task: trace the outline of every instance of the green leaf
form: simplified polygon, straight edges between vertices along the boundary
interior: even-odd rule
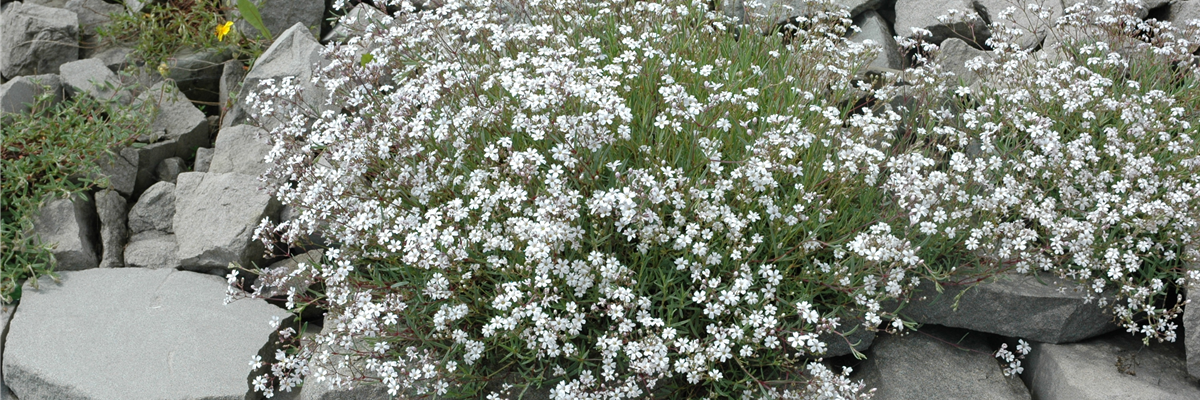
[[[373,55],[369,53],[365,53],[361,55],[360,66],[364,66],[369,63],[374,59]]]
[[[237,7],[243,19],[257,29],[263,37],[265,37],[269,42],[273,40],[271,33],[266,27],[259,12],[258,7],[249,0],[238,0]]]

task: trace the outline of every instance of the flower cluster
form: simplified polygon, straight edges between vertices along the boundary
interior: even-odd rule
[[[1002,361],[1005,365],[1003,370],[1005,375],[1010,377],[1022,373],[1024,369],[1021,365],[1021,361],[1030,353],[1031,347],[1027,342],[1021,339],[1015,349],[1016,353],[1008,350],[1008,344],[1002,343],[1001,346],[993,356]]]

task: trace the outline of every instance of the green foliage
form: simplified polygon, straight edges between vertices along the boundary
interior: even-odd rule
[[[235,58],[252,60],[258,57],[270,42],[270,35],[261,40],[240,34],[235,29],[222,39],[217,38],[217,27],[225,23],[225,8],[221,6],[222,0],[171,0],[150,6],[149,12],[138,14],[116,14],[112,16],[111,22],[96,29],[103,42],[133,43],[134,49],[133,54],[149,68],[155,68],[166,63],[172,56],[181,50],[191,48],[232,52]],[[261,26],[261,18],[256,11],[251,16],[244,17],[253,25]],[[239,1],[239,9],[243,8]]]
[[[273,39],[270,31],[266,28],[258,9],[258,7],[249,0],[238,0],[237,7],[242,16],[245,21],[257,29],[261,35],[267,39],[267,42],[271,42]]]
[[[0,157],[2,164],[0,179],[0,215],[2,219],[0,249],[0,265],[3,271],[0,277],[0,295],[6,303],[19,299],[19,283],[26,278],[36,280],[39,275],[53,275],[54,260],[46,247],[34,245],[32,234],[32,219],[41,204],[48,200],[78,195],[92,188],[107,186],[107,182],[98,175],[97,160],[111,155],[111,150],[122,144],[128,144],[149,127],[147,112],[96,100],[88,96],[78,95],[73,100],[52,104],[52,94],[48,93],[38,99],[30,113],[5,116],[1,134]]]

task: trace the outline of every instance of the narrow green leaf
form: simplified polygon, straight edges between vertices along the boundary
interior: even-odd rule
[[[237,7],[243,19],[254,27],[269,41],[273,40],[271,33],[265,26],[257,6],[249,0],[238,0]]]

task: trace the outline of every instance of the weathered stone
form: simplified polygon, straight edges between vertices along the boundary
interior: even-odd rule
[[[167,140],[138,147],[129,147],[121,149],[121,156],[137,168],[133,192],[131,198],[139,197],[141,192],[157,182],[155,174],[157,166],[164,159],[176,156],[178,146],[178,142],[173,140]]]
[[[352,371],[351,366],[335,366],[333,370],[320,369],[312,371],[305,379],[305,383],[301,389],[299,399],[304,400],[384,400],[392,398],[387,394],[387,388],[383,385],[357,385],[353,389],[335,388],[331,387],[331,378],[327,378],[322,382],[318,382],[318,375],[333,376],[328,374],[346,375]],[[362,341],[354,341],[349,349],[339,344],[328,345],[324,344],[318,345],[318,351],[328,350],[331,355],[331,364],[336,365],[340,362],[345,362],[345,354],[354,351],[370,351],[369,345]],[[319,335],[327,336],[336,332],[337,321],[327,315]],[[360,360],[355,366],[354,370],[364,370]]]
[[[260,82],[270,79],[278,82],[287,77],[293,77],[301,90],[304,103],[313,109],[318,109],[323,112],[334,110],[324,105],[325,91],[323,86],[314,85],[311,80],[315,70],[323,61],[320,54],[321,47],[312,34],[300,24],[296,24],[280,35],[256,62],[243,80],[243,92],[260,90],[258,86]],[[222,122],[223,128],[245,123],[247,117],[242,110],[243,106],[239,102],[228,116]],[[261,126],[269,130],[279,125],[279,121],[272,119],[259,122]]]
[[[320,262],[323,256],[323,250],[317,249],[271,264],[265,271],[268,273],[264,276],[281,277],[288,276],[296,270],[301,263],[307,264],[311,269],[315,264]],[[267,298],[283,295],[286,295],[290,288],[295,288],[299,294],[307,289],[311,282],[305,280],[300,276],[295,276],[287,279],[279,285],[273,286],[264,286],[257,291],[262,297]]]
[[[118,192],[111,190],[106,190],[95,193],[97,215],[100,222],[100,233],[102,253],[99,268],[105,268],[120,267],[124,266],[124,248],[129,236],[129,231],[127,227],[127,202]]]
[[[224,115],[233,107],[237,100],[237,93],[241,91],[241,85],[246,73],[243,62],[239,60],[228,60],[223,64],[222,73],[219,84],[219,94],[218,101],[222,115]]]
[[[1096,300],[1088,301],[1085,287],[1046,277],[1040,278],[1048,284],[1039,283],[1038,278],[1022,275],[1006,274],[973,287],[966,285],[943,285],[944,293],[938,294],[931,282],[924,279],[914,293],[912,301],[900,311],[919,323],[949,326],[1050,343],[1064,343],[1077,341],[1109,332],[1117,328],[1111,315],[1097,304]],[[955,297],[961,293],[957,310],[953,309]]]
[[[266,143],[267,132],[259,128],[248,125],[238,125],[221,130],[215,142],[213,157],[208,171],[212,173],[224,173],[231,172],[258,177],[267,171],[269,166],[264,159],[273,147]]]
[[[198,148],[196,154],[195,163],[193,168],[195,172],[206,172],[209,170],[214,154],[214,149],[210,148]]]
[[[281,37],[284,31],[297,24],[301,25],[310,31],[310,35],[314,37],[318,36],[320,32],[325,10],[325,2],[321,0],[262,0],[256,2],[265,28],[277,39]],[[230,14],[230,20],[236,21],[235,26],[239,33],[248,37],[257,38],[262,36],[258,30],[243,19],[236,5],[236,0],[226,0],[226,4]]]
[[[136,165],[119,154],[111,154],[107,153],[99,157],[96,163],[100,170],[99,175],[107,179],[109,183],[108,188],[115,190],[123,196],[128,197],[132,196],[136,183],[138,170]]]
[[[159,180],[161,181],[174,183],[178,175],[184,171],[185,164],[182,158],[178,157],[171,157],[160,162],[156,168],[156,174]]]
[[[12,316],[15,312],[17,304],[11,303],[7,303],[0,301],[0,399],[6,399],[15,398],[3,381],[3,362],[4,344],[7,338],[9,323]]]
[[[96,268],[99,263],[97,253],[99,248],[98,243],[97,218],[93,202],[90,196],[51,200],[44,204],[34,219],[34,233],[37,237],[36,242],[53,246],[51,251],[57,262],[55,271],[70,271]]]
[[[118,4],[114,4],[108,3],[102,0],[68,0],[65,4],[65,8],[76,13],[80,27],[80,35],[96,35],[96,27],[100,26],[107,23],[111,20],[110,14],[121,13],[125,12],[124,7]]]
[[[972,0],[897,0],[895,7],[896,17],[894,25],[894,31],[898,37],[914,37],[913,28],[920,28],[930,30],[930,35],[922,38],[928,42],[939,44],[947,38],[958,38],[981,46],[990,35],[987,24],[975,9]],[[943,15],[952,17],[946,22],[942,22],[937,18]],[[950,10],[955,10],[960,14],[954,15],[950,14]]]
[[[91,58],[63,64],[60,68],[62,72],[62,81],[76,94],[86,94],[101,100],[116,100],[124,104],[128,104],[132,98],[127,90],[123,90],[121,81],[115,73],[106,66],[102,60]]]
[[[1171,21],[1174,26],[1182,28],[1193,22],[1199,24],[1200,18],[1200,0],[1178,0],[1171,3],[1166,20]],[[1193,43],[1190,49],[1194,53],[1200,49],[1200,43]]]
[[[176,141],[176,151],[172,156],[186,157],[196,148],[207,145],[209,140],[208,135],[209,129],[205,115],[198,109],[169,81],[163,81],[151,87],[137,98],[139,102],[152,102],[156,107],[156,114],[150,128],[150,136],[138,139],[149,143],[153,143],[163,139]],[[157,168],[157,162],[150,167]]]
[[[1200,399],[1200,385],[1187,374],[1182,345],[1178,343],[1154,343],[1145,347],[1140,339],[1126,332],[1114,332],[1108,335],[1081,343],[1065,344],[1034,343],[1025,363],[1024,378],[1035,398],[1042,400],[1096,399],[1149,400]]]
[[[227,51],[218,51],[207,49],[188,49],[175,54],[168,62],[169,73],[168,78],[174,81],[179,90],[190,100],[213,103],[218,101],[219,95],[219,86],[223,71],[224,62],[232,58],[232,54]]]
[[[144,12],[149,11],[150,6],[160,3],[165,0],[125,0],[124,2],[125,6],[130,13],[140,13]]]
[[[262,300],[241,300],[223,305],[227,283],[219,277],[169,269],[120,268],[61,273],[61,285],[42,277],[39,290],[26,283],[20,305],[12,320],[3,362],[6,381],[17,395],[27,399],[239,399],[249,398],[250,358],[265,348],[276,329],[267,323],[274,317],[287,318],[289,313]]]
[[[867,354],[867,359],[857,368],[851,378],[855,380],[862,379],[867,387],[878,388],[873,398],[878,400],[901,399],[991,399],[1002,400],[1031,399],[1030,393],[1017,377],[1004,377],[1002,368],[991,355],[992,351],[981,334],[934,326],[924,326],[919,331],[902,336],[884,334],[879,336]]]
[[[167,268],[172,269],[180,267],[178,255],[178,246],[175,235],[164,233],[160,231],[146,231],[133,236],[124,251],[124,259],[126,266],[131,267],[158,269]]]
[[[1200,279],[1194,279],[1188,278],[1186,289],[1187,298],[1190,302],[1185,306],[1182,320],[1183,340],[1186,351],[1187,370],[1192,377],[1200,379]],[[1188,270],[1196,274],[1200,274],[1200,262],[1194,262],[1187,266]],[[1187,250],[1192,253],[1192,259],[1200,261],[1200,254],[1196,253],[1199,249],[1194,247]]]
[[[937,60],[945,69],[955,75],[959,84],[977,89],[979,78],[978,72],[970,70],[969,64],[978,63],[983,66],[992,61],[994,57],[991,52],[975,49],[964,41],[956,38],[949,38],[942,42]]]
[[[1024,32],[1011,39],[1022,49],[1031,49],[1042,43],[1055,21],[1063,15],[1064,9],[1061,0],[1052,0],[1040,1],[1031,3],[1040,6],[1042,10],[1034,11],[1024,9],[1011,0],[974,0],[975,9],[992,25],[1002,24],[1009,28],[1017,28]],[[1001,19],[999,14],[1010,7],[1016,8],[1008,19]],[[1046,18],[1039,18],[1040,11],[1048,13]],[[994,35],[997,29],[991,29]]]
[[[24,76],[15,78],[0,86],[0,113],[24,113],[31,110],[31,105],[35,103],[39,95],[49,92],[54,94],[50,104],[56,104],[64,99],[65,93],[59,76],[54,74]]]
[[[857,42],[864,42],[869,41],[881,47],[879,53],[869,66],[870,68],[883,69],[903,69],[903,60],[897,44],[887,22],[877,12],[868,10],[854,18],[854,25],[859,27],[860,31],[851,34],[847,39]]]
[[[750,7],[748,2],[744,2],[752,16],[756,16],[761,19],[767,24],[773,25],[783,23],[794,17],[814,13],[810,6],[803,0],[759,0],[760,7]],[[884,2],[881,0],[833,0],[834,4],[849,11],[851,17],[858,15],[866,11],[878,8]]]
[[[832,333],[825,333],[820,335],[818,339],[827,344],[826,353],[821,357],[837,357],[852,354],[851,347],[853,344],[853,349],[859,352],[867,351],[873,343],[876,337],[876,333],[868,330],[859,321],[857,326],[845,326],[842,328],[846,331],[853,329],[853,332],[841,335]]]
[[[1133,14],[1139,18],[1146,18],[1150,10],[1156,8],[1169,4],[1172,0],[1135,0],[1123,2],[1132,6]],[[1109,0],[1063,0],[1063,5],[1068,8],[1080,3],[1090,6],[1098,7],[1103,12],[1112,9],[1113,5]]]
[[[129,228],[132,234],[137,234],[148,231],[158,231],[166,233],[174,232],[173,227],[173,221],[175,212],[176,192],[176,184],[169,182],[158,182],[143,193],[129,212],[128,220]]]
[[[174,225],[179,245],[179,257],[184,268],[207,270],[226,267],[233,261],[249,268],[251,262],[262,264],[263,258],[262,242],[252,239],[253,232],[264,217],[276,218],[279,205],[267,192],[259,189],[259,182],[255,177],[233,173],[217,174],[192,172],[179,175],[177,182]]]
[[[0,75],[8,79],[23,75],[58,73],[60,65],[78,59],[79,34],[78,30],[79,20],[73,12],[63,9],[42,6],[35,4],[18,2],[7,5],[0,14],[0,30],[4,39],[0,41]]]
[[[344,42],[351,37],[355,37],[363,35],[368,27],[374,24],[384,21],[388,16],[377,8],[367,3],[359,3],[345,15],[341,17],[333,28],[323,39],[325,42]]]
[[[107,68],[115,73],[125,69],[128,64],[132,50],[127,47],[113,47],[98,51],[89,58],[100,59]]]

